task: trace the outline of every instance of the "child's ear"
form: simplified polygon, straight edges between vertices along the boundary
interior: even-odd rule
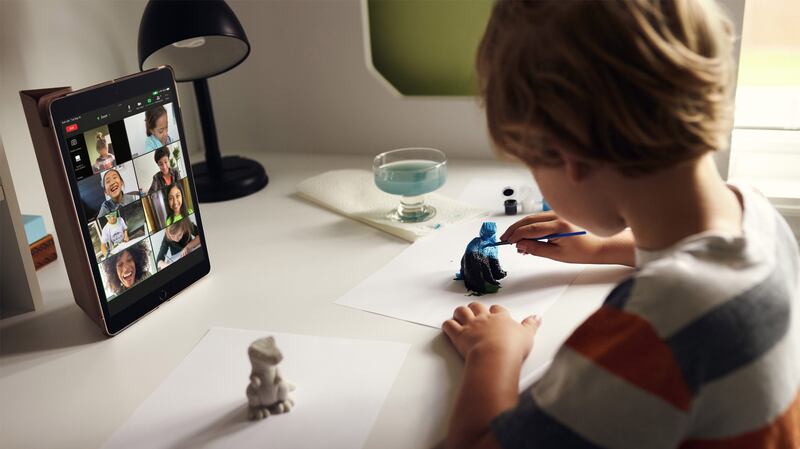
[[[563,161],[566,174],[569,180],[575,183],[579,183],[585,180],[591,174],[591,166],[587,163],[575,157],[567,152],[563,151],[561,153],[561,157]]]

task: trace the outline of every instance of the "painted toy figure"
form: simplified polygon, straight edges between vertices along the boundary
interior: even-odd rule
[[[496,242],[496,222],[484,222],[480,230],[480,235],[470,241],[461,260],[461,267],[460,272],[456,274],[456,280],[463,280],[470,293],[478,296],[487,293],[496,293],[500,287],[499,280],[506,276],[506,272],[502,270],[499,263],[497,247],[492,245]]]
[[[289,397],[289,392],[295,390],[293,386],[281,378],[277,365],[281,362],[283,356],[275,344],[274,338],[270,336],[257,340],[250,345],[248,353],[252,367],[249,384],[246,390],[248,401],[249,417],[252,421],[266,418],[271,414],[278,414],[290,411],[294,403]]]

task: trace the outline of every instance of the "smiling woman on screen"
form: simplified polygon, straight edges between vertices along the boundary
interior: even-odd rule
[[[140,281],[150,276],[149,265],[149,250],[143,242],[129,247],[117,254],[111,256],[103,265],[108,285],[109,293],[115,295],[122,293]]]

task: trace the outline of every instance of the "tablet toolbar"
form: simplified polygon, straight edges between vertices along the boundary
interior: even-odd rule
[[[147,94],[125,100],[114,105],[94,110],[62,121],[60,125],[64,127],[65,137],[69,138],[105,123],[121,120],[129,116],[134,115],[156,105],[170,103],[173,99],[174,93],[170,87],[155,90]]]

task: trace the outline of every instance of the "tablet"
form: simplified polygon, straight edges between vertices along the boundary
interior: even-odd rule
[[[89,264],[93,276],[106,333],[112,336],[154,309],[209,272],[210,268],[202,221],[189,158],[190,147],[186,142],[174,79],[170,68],[160,68],[63,96],[50,103],[51,126],[55,133]]]

